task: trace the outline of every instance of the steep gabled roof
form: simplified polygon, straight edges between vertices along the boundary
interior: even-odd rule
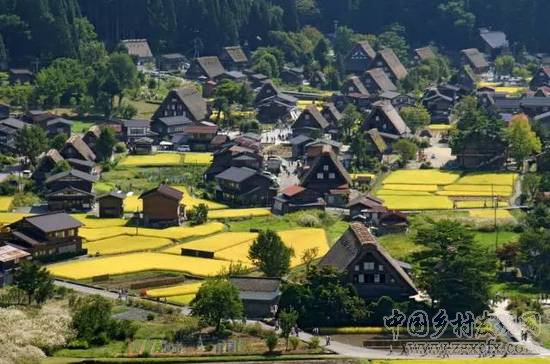
[[[483,28],[480,31],[480,36],[483,40],[490,48],[494,49],[503,48],[507,48],[509,44],[505,33],[501,31],[493,31]]]
[[[248,179],[257,174],[257,171],[253,169],[245,167],[230,167],[221,173],[215,176],[216,179],[220,179],[229,181],[237,183],[240,183]]]
[[[388,147],[378,130],[378,129],[374,128],[367,131],[366,135],[370,138],[374,145],[380,153],[384,153],[388,148]]]
[[[367,208],[377,207],[382,206],[383,202],[383,201],[369,194],[365,195],[360,195],[349,202],[347,206],[348,208],[358,204]]]
[[[360,94],[369,95],[369,93],[368,91],[359,77],[355,76],[353,76],[349,78],[347,82],[351,83]]]
[[[489,67],[489,65],[486,60],[485,58],[477,48],[472,48],[468,49],[465,49],[461,51],[461,52],[469,61],[476,69],[480,69]]]
[[[321,113],[328,113],[332,116],[330,117],[334,119],[337,121],[339,121],[342,117],[343,116],[338,110],[334,104],[335,103],[325,103],[322,110],[321,109]]]
[[[319,128],[323,130],[327,128],[329,125],[329,123],[314,105],[309,105],[307,108],[302,111],[303,115],[309,114],[312,118],[319,126]],[[301,115],[298,119],[303,116]]]
[[[101,133],[101,128],[97,125],[92,125],[85,134],[86,135],[92,135],[96,138],[99,138]]]
[[[90,148],[82,139],[80,136],[75,134],[68,139],[63,147],[60,152],[63,156],[63,150],[69,146],[73,146],[83,157],[89,160],[93,161],[97,158],[95,154]]]
[[[198,57],[195,61],[207,76],[209,79],[213,79],[221,75],[226,71],[220,61],[218,57],[214,56],[209,56],[207,57]]]
[[[248,59],[241,46],[231,46],[227,47],[223,47],[225,52],[234,63],[244,63],[248,62]]]
[[[376,53],[370,44],[367,40],[365,40],[357,42],[356,46],[362,50],[370,59],[373,59],[376,55]]]
[[[395,85],[384,71],[382,68],[373,68],[366,72],[381,91],[395,91],[398,89]]]
[[[366,226],[361,223],[352,223],[346,232],[340,238],[320,261],[318,266],[333,266],[340,270],[346,270],[353,261],[366,249],[377,253],[393,270],[396,274],[409,288],[413,294],[417,293],[417,290],[409,275],[403,269],[397,260],[391,257],[387,251],[379,244],[374,236],[370,232]]]
[[[402,135],[410,133],[410,130],[398,112],[392,104],[387,100],[382,100],[374,103],[373,104],[374,107],[371,115],[374,115],[376,111],[382,112],[392,124],[397,131],[398,131],[399,135]]]
[[[5,119],[0,120],[0,124],[7,126],[14,129],[18,129],[19,130],[24,128],[24,127],[30,125],[18,119],[12,118],[10,117]]]
[[[57,150],[52,148],[47,151],[41,159],[41,160],[46,157],[50,158],[54,163],[58,163],[64,160],[64,159],[61,155]]]
[[[152,58],[153,56],[152,52],[146,39],[128,39],[126,40],[122,40],[122,44],[127,48],[129,56],[130,55],[136,56],[140,58]]]
[[[423,47],[415,49],[414,52],[420,61],[422,61],[436,58],[436,54],[430,46],[425,46],[427,47]]]
[[[337,170],[342,178],[346,181],[348,185],[352,185],[352,180],[350,175],[338,159],[336,155],[332,150],[332,148],[328,148],[323,150],[321,154],[315,158],[307,172],[302,176],[301,181],[302,186],[306,185],[308,180],[314,176],[318,169],[324,164],[324,159],[328,158],[330,162],[334,165]]]
[[[126,198],[126,194],[122,192],[115,191],[111,191],[111,192],[104,194],[96,198],[99,200],[107,197],[111,197],[123,200]]]
[[[181,191],[169,186],[165,184],[162,184],[157,187],[147,191],[143,192],[139,197],[139,199],[143,199],[143,198],[155,193],[161,194],[162,195],[167,198],[179,201],[183,200],[182,199],[184,194]]]
[[[292,197],[304,191],[305,189],[304,187],[297,185],[292,185],[287,187],[281,191],[281,194],[287,197]]]
[[[58,124],[62,124],[66,125],[71,126],[74,124],[72,121],[62,118],[58,117],[60,118],[55,118],[47,121],[46,124],[48,127],[52,125]]]
[[[407,76],[407,71],[397,56],[391,48],[386,48],[378,52],[380,57],[384,60],[386,64],[390,69],[392,73],[396,79],[401,80]]]
[[[200,121],[206,118],[208,114],[207,106],[206,102],[199,93],[195,87],[187,87],[183,88],[180,88],[173,90],[183,103],[189,111],[192,116],[196,121]]]

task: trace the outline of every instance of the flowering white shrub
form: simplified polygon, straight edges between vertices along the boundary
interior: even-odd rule
[[[64,346],[74,335],[71,326],[71,318],[67,310],[45,306],[40,310],[36,312],[26,312],[13,307],[4,309],[0,308],[0,348],[0,364],[23,363],[30,363],[39,362],[41,358],[45,357],[44,350],[50,350]]]

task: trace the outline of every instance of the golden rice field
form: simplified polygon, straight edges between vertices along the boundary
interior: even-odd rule
[[[191,241],[191,242],[179,244],[168,248],[161,252],[172,254],[181,255],[181,248],[194,249],[202,251],[216,252],[225,249],[244,243],[253,241],[257,237],[257,233],[237,232],[226,232],[211,236]]]
[[[190,294],[174,296],[167,297],[167,302],[175,304],[184,305],[189,305],[196,295],[197,294],[194,293]]]
[[[101,258],[97,258],[73,261],[51,265],[47,267],[51,274],[58,277],[75,280],[89,279],[100,276],[124,274],[155,270],[172,271],[181,272],[203,277],[214,276],[222,270],[228,269],[231,263],[227,261],[173,255],[169,254],[146,252],[148,253],[135,253]]]
[[[9,211],[13,201],[13,196],[0,196],[0,211]]]
[[[506,197],[513,195],[515,182],[517,175],[513,173],[470,173],[462,175],[458,172],[448,172],[437,170],[399,170],[390,174],[383,182],[382,186],[375,194],[384,200],[385,206],[391,209],[406,210],[433,210],[459,208],[482,208],[487,205],[483,202],[486,198],[495,196]],[[479,197],[479,199],[470,203],[459,201],[454,205],[452,201],[462,197]]]
[[[84,244],[84,248],[88,249],[88,255],[94,255],[98,254],[103,255],[108,255],[148,250],[155,249],[172,244],[172,240],[166,238],[150,237],[142,236],[122,235],[120,236],[95,241]]]
[[[148,289],[146,293],[148,297],[166,297],[186,295],[192,294],[196,294],[203,282],[199,282],[197,283],[190,283],[178,285],[167,287],[152,289]]]
[[[302,264],[301,258],[305,250],[312,248],[318,248],[318,256],[320,257],[326,254],[329,248],[324,229],[296,229],[298,230],[279,231],[278,233],[285,244],[286,245],[293,248],[294,252],[294,256],[291,260],[291,265],[293,268]],[[249,249],[252,241],[248,242],[215,252],[215,258],[231,261],[236,261],[244,263],[250,263],[248,256]]]
[[[121,218],[99,218],[95,216],[91,215],[81,214],[72,214],[71,216],[78,220],[85,225],[86,228],[96,229],[110,227],[125,226],[127,223],[129,221]]]
[[[446,131],[451,129],[452,127],[451,125],[447,124],[431,124],[427,126],[428,129],[434,131]]]
[[[458,201],[456,203],[456,207],[460,209],[481,208],[494,208],[493,200],[489,198],[490,199],[480,200]],[[503,201],[497,201],[497,207],[508,207],[510,203]]]
[[[356,180],[359,178],[371,178],[371,180],[374,180],[376,177],[376,175],[371,173],[352,173],[350,175],[352,179],[352,180]]]
[[[150,155],[129,155],[124,158],[117,164],[122,167],[166,167],[183,165],[188,164],[195,164],[206,165],[211,163],[212,159],[212,153],[199,153],[189,152],[187,153],[162,153]]]
[[[184,239],[196,236],[203,236],[213,234],[222,231],[224,228],[224,224],[217,222],[211,222],[209,223],[192,227],[170,227],[165,229],[161,229],[126,227],[110,227],[99,229],[81,228],[78,234],[88,241],[93,241],[110,238],[122,235],[135,235],[162,238],[175,239]]]
[[[233,218],[256,217],[267,216],[271,215],[270,209],[266,208],[249,208],[247,209],[225,209],[219,210],[209,211],[208,216],[209,219],[228,219]]]
[[[22,213],[18,213],[0,212],[0,224],[10,224],[23,218],[23,217],[31,215],[31,214]]]
[[[132,213],[136,212],[144,210],[143,209],[143,207],[142,200],[139,199],[139,195],[132,195],[126,197],[123,204],[123,209],[125,213]]]
[[[210,210],[226,209],[229,207],[223,204],[208,200],[194,197],[188,191],[187,187],[183,186],[173,186],[174,188],[179,190],[183,192],[184,194],[183,202],[186,206],[191,208],[197,206],[202,203],[206,204]]]
[[[492,209],[476,209],[474,210],[470,210],[469,213],[470,217],[482,219],[494,219],[495,215],[495,211]],[[505,219],[514,219],[513,215],[507,210],[505,210],[499,209],[501,210],[496,210],[496,218],[500,220]]]

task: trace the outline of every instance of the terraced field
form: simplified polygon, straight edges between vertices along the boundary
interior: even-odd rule
[[[156,249],[172,244],[172,239],[154,237],[123,235],[95,241],[83,244],[88,251],[88,255],[107,255],[149,250]]]
[[[121,160],[118,165],[121,167],[171,167],[189,164],[206,165],[210,164],[212,160],[212,153],[196,153],[190,152],[188,153],[162,153],[150,155],[128,155]]]
[[[0,211],[9,211],[13,201],[13,197],[11,196],[0,196]]]

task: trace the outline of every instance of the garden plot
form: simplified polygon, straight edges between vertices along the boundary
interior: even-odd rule
[[[384,184],[397,184],[420,185],[447,185],[456,182],[460,177],[460,172],[449,172],[432,169],[428,169],[426,170],[397,170],[384,179]]]
[[[189,283],[167,287],[162,288],[150,289],[147,290],[146,293],[148,297],[169,297],[187,295],[193,295],[197,293],[199,289],[203,282],[198,282],[196,283]]]
[[[149,250],[156,249],[172,244],[172,240],[166,238],[150,237],[142,236],[123,235],[95,241],[84,244],[84,248],[88,250],[88,255],[107,255]]]
[[[207,165],[211,163],[212,159],[212,153],[196,153],[190,152],[188,153],[162,153],[150,155],[128,155],[121,160],[118,165],[122,167],[171,167],[189,164],[200,165]]]
[[[80,221],[86,228],[95,229],[99,229],[111,227],[118,227],[125,226],[127,223],[129,221],[121,218],[99,218],[95,216],[91,215],[81,214],[72,214],[71,216]]]
[[[12,213],[0,212],[0,224],[10,224],[19,220],[23,218],[24,217],[29,216],[32,214],[20,213]]]
[[[271,213],[270,209],[266,208],[250,208],[246,209],[225,209],[219,210],[209,211],[208,218],[213,219],[230,219],[252,217],[268,216],[272,214]]]
[[[157,270],[181,272],[203,277],[214,276],[223,270],[227,270],[231,263],[227,261],[212,259],[207,259],[158,253],[149,253],[137,253],[114,256],[110,257],[86,259],[64,263],[51,265],[47,267],[51,274],[58,277],[75,280],[91,279],[91,278],[110,275],[115,275]]]

